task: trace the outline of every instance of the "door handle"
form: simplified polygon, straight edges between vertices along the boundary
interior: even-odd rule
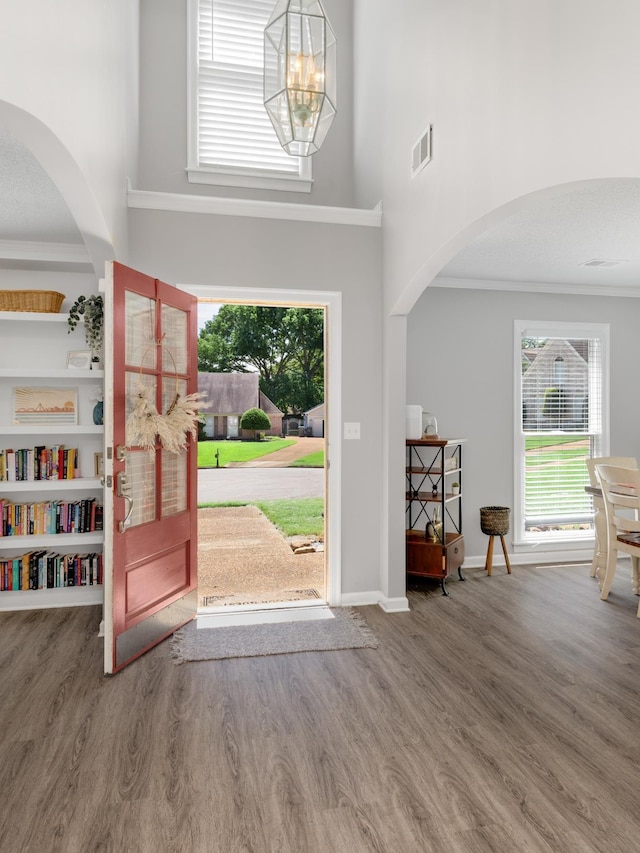
[[[118,523],[119,532],[123,534],[129,525],[129,520],[133,510],[134,502],[129,492],[129,486],[125,471],[120,471],[116,477],[116,494],[124,499],[126,503],[126,514],[124,519]]]

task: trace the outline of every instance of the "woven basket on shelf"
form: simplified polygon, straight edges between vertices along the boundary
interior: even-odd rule
[[[480,507],[480,522],[482,532],[488,535],[494,535],[505,536],[509,531],[509,523],[510,507],[497,506]]]
[[[0,290],[0,311],[58,313],[66,296],[58,292],[45,290]]]

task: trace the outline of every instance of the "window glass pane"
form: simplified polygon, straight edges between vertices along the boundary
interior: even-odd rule
[[[155,455],[145,451],[128,450],[126,456],[125,468],[129,494],[133,501],[133,507],[129,520],[130,527],[146,523],[155,520],[156,514],[155,494],[156,490],[156,478]]]
[[[154,369],[156,356],[156,348],[151,345],[155,337],[155,301],[141,295],[127,291],[125,295],[125,315],[126,319],[125,350],[125,361],[127,365]]]
[[[163,377],[162,384],[162,410],[163,414],[167,414],[170,408],[175,401],[177,396],[184,396],[187,392],[187,385],[186,380],[176,380],[173,376]]]
[[[140,387],[151,390],[149,397],[155,406],[156,392],[156,378],[147,374],[140,374],[139,372],[127,371],[125,376],[126,388],[125,416],[128,418],[131,413],[136,402]]]
[[[162,330],[164,334],[162,352],[162,371],[172,373],[186,373],[188,368],[187,360],[188,328],[188,320],[187,313],[180,309],[162,304]]]
[[[593,511],[591,498],[585,491],[589,478],[585,460],[603,454],[608,442],[603,432],[604,380],[603,355],[604,337],[594,332],[593,337],[560,333],[562,324],[556,322],[553,334],[536,334],[536,327],[520,330],[520,358],[521,420],[516,441],[522,452],[520,464],[520,517],[518,521],[522,538],[557,540],[589,536],[593,528]]]
[[[161,514],[163,518],[185,511],[187,507],[187,451],[176,454],[163,450],[161,455],[162,463],[162,481]]]
[[[236,174],[245,170],[252,173],[283,175],[297,177],[307,173],[301,158],[289,156],[281,147],[263,104],[263,33],[274,7],[274,0],[247,0],[241,4],[230,0],[192,0],[197,9],[197,48],[191,52],[195,62],[197,130],[197,161],[199,166],[213,166]]]

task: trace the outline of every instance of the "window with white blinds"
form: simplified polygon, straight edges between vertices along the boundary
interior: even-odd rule
[[[274,0],[190,0],[190,106],[189,181],[299,191],[310,191],[310,158],[291,157],[281,147],[263,104],[263,32],[275,5]]]
[[[515,429],[516,465],[516,506],[514,516],[516,539],[523,541],[558,541],[591,537],[593,530],[593,510],[591,498],[584,490],[589,481],[585,459],[608,454],[608,326],[597,324],[533,323],[517,322],[515,335],[517,406]]]

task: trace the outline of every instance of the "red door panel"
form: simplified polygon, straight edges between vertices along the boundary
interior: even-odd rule
[[[156,437],[152,450],[133,445],[127,423],[142,388],[156,411],[165,417],[176,397],[197,391],[197,301],[194,296],[114,262],[107,277],[106,304],[112,313],[105,330],[110,334],[112,371],[108,369],[109,346],[106,353],[106,391],[111,403],[105,406],[105,415],[111,414],[111,423],[107,431],[107,442],[112,441],[112,474],[113,498],[109,539],[105,546],[110,580],[105,583],[105,672],[116,672],[195,616],[197,604],[197,444],[190,439],[186,449],[175,454],[163,448]]]

